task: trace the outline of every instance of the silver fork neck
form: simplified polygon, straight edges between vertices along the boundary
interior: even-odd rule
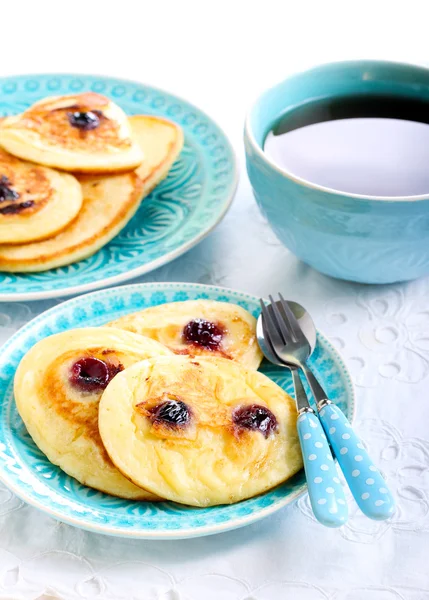
[[[322,407],[330,402],[323,388],[317,380],[310,368],[305,363],[301,362],[299,364],[299,368],[301,368],[305,376],[310,387],[312,393],[317,405],[318,409],[321,409]]]

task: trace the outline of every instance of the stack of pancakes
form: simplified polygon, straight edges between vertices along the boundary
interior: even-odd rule
[[[121,318],[102,327],[90,327],[66,331],[41,340],[22,359],[15,377],[15,398],[19,412],[34,441],[50,460],[83,484],[122,498],[151,501],[164,499],[199,507],[237,502],[264,492],[288,479],[303,466],[296,428],[297,413],[293,400],[275,383],[257,370],[262,358],[255,336],[256,320],[247,311],[237,305],[207,300],[199,300],[159,305]]]
[[[183,147],[183,134],[179,126],[165,119],[142,115],[127,117],[123,111],[108,98],[92,92],[77,95],[47,98],[36,103],[22,114],[5,118],[0,122],[0,270],[14,272],[41,271],[75,262],[90,256],[111,240],[128,222],[135,213],[141,201],[167,174]]]

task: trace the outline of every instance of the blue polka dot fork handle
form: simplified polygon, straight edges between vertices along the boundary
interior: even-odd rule
[[[301,446],[309,496],[314,515],[319,522],[328,527],[339,527],[347,522],[348,516],[348,508],[342,486],[339,479],[335,463],[324,431],[320,421],[310,406],[297,369],[291,369],[293,377],[296,400],[299,414],[297,422],[297,428]]]
[[[326,394],[309,367],[306,362],[311,353],[311,347],[292,311],[280,293],[280,308],[270,295],[270,305],[263,310],[264,322],[267,314],[269,326],[270,340],[275,354],[286,364],[302,370],[309,384],[317,406],[321,423],[346,480],[355,499],[362,512],[369,518],[377,520],[383,520],[391,517],[395,510],[395,503],[392,495],[383,477],[370,458],[361,441],[356,434],[342,411],[328,399]]]
[[[352,493],[361,511],[368,517],[375,520],[384,520],[390,518],[395,510],[395,503],[392,495],[381,473],[373,463],[364,446],[341,409],[328,400],[326,394],[307,364],[303,362],[302,369],[309,384],[319,412],[319,417],[332,449]]]

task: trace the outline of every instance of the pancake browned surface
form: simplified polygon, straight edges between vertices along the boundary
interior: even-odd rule
[[[44,165],[75,172],[103,173],[128,171],[138,166],[144,158],[141,148],[134,138],[126,116],[122,109],[109,99],[94,92],[86,92],[80,94],[46,98],[36,103],[21,114],[5,118],[0,125],[0,144],[9,152],[19,157]]]
[[[82,483],[107,493],[126,498],[154,500],[153,496],[130,482],[112,464],[105,450],[98,431],[98,408],[101,395],[106,386],[120,371],[145,358],[170,354],[168,350],[152,340],[113,328],[81,328],[50,336],[37,343],[22,359],[15,377],[15,398],[19,412],[30,434],[37,445],[47,456],[49,460]]]
[[[84,201],[81,211],[75,220],[58,235],[42,242],[24,244],[20,246],[0,245],[0,271],[23,272],[41,271],[69,264],[85,258],[93,254],[117,235],[137,211],[141,201],[166,175],[179,154],[183,144],[183,134],[180,128],[167,120],[143,116],[134,116],[129,119],[134,135],[141,145],[146,158],[138,171],[124,174],[105,176],[80,176]]]
[[[278,386],[263,374],[225,359],[200,357],[196,360],[180,356],[167,356],[143,361],[118,374],[104,391],[99,407],[99,430],[106,449],[115,465],[137,484],[166,499],[195,506],[205,506],[233,503],[264,492],[281,483],[301,469],[302,459],[296,426],[297,414],[294,401]]]
[[[0,243],[7,243],[16,244],[50,237],[66,227],[77,216],[82,204],[82,192],[78,181],[72,175],[60,172],[25,161],[18,159],[0,148]]]
[[[257,369],[262,359],[262,355],[256,339],[256,320],[248,311],[234,304],[209,300],[188,301],[169,303],[151,307],[139,312],[127,315],[110,323],[109,325],[144,335],[156,340],[167,346],[172,351],[179,354],[218,356],[234,360],[250,368]]]

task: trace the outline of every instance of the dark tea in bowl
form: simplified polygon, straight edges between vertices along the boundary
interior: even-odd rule
[[[280,240],[298,257],[321,272],[339,278],[368,283],[388,283],[416,278],[429,272],[429,110],[429,70],[418,66],[376,61],[357,61],[324,65],[291,77],[264,93],[253,105],[246,119],[245,138],[247,169],[257,202]]]
[[[285,113],[273,124],[264,141],[264,151],[280,168],[310,182],[342,192],[380,196],[400,196],[429,194],[429,102],[423,99],[373,94],[362,95],[341,96],[312,101]]]

